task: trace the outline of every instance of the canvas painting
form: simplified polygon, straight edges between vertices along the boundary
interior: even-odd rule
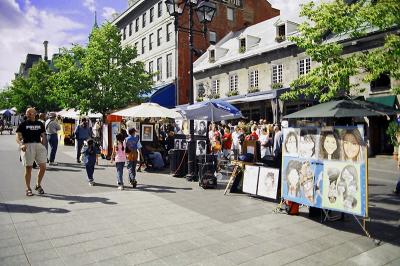
[[[274,168],[260,167],[258,184],[257,195],[268,198],[275,199],[277,198],[277,192],[279,177],[279,169]]]
[[[153,125],[149,124],[142,124],[142,128],[141,135],[142,141],[153,141]]]
[[[206,136],[207,134],[207,121],[205,120],[194,120],[194,134],[200,136]]]
[[[186,139],[182,139],[181,142],[181,144],[180,149],[185,150],[187,150],[188,146],[188,143]]]
[[[338,130],[332,127],[325,127],[327,128],[322,128],[320,132],[319,151],[319,159],[322,160],[340,160],[341,158],[341,143],[339,135],[340,135]]]
[[[324,162],[323,183],[323,189],[322,206],[323,208],[341,211],[358,215],[365,215],[365,201],[366,197],[365,182],[365,172],[364,165],[350,163],[348,162],[333,162],[328,161]]]
[[[113,122],[111,123],[112,143],[115,143],[116,141],[116,136],[120,131],[120,122]]]
[[[243,176],[243,192],[255,195],[257,194],[257,187],[259,172],[260,167],[256,166],[245,165],[245,170]]]
[[[180,134],[189,135],[190,131],[190,126],[189,128],[190,122],[189,120],[176,119],[178,120],[175,120],[176,128],[176,134]]]
[[[340,140],[340,156],[341,161],[346,161],[356,163],[361,163],[365,161],[366,155],[366,144],[363,137],[363,132],[361,132],[359,127],[344,128],[338,127],[336,129],[338,133]]]
[[[284,138],[282,147],[283,153],[284,156],[297,157],[298,157],[299,143],[300,128],[284,128],[283,130],[283,134]]]

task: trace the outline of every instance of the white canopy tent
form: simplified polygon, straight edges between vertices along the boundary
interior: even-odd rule
[[[182,118],[181,114],[175,111],[161,106],[156,103],[143,103],[140,105],[132,107],[112,113],[112,115],[115,115],[124,117],[147,118]]]
[[[83,116],[91,118],[102,118],[102,114],[98,113],[93,113],[89,112],[87,115],[83,114],[81,114],[79,110],[71,109],[64,109],[56,114],[66,118],[78,119],[79,117]]]

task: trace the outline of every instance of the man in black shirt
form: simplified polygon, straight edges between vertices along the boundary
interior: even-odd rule
[[[35,160],[39,165],[39,170],[37,178],[37,183],[35,187],[39,194],[44,194],[44,190],[41,186],[41,182],[45,173],[46,168],[47,154],[46,149],[44,145],[45,137],[45,128],[43,124],[35,119],[36,115],[36,110],[33,108],[28,108],[26,111],[27,120],[21,123],[18,127],[16,131],[17,135],[16,140],[20,147],[21,152],[21,156],[22,162],[25,167],[25,171],[26,193],[27,196],[32,196],[32,190],[30,187],[31,175],[33,163]]]

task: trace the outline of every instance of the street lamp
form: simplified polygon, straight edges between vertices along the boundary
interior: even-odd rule
[[[209,0],[166,0],[165,2],[169,15],[174,17],[175,31],[181,30],[180,31],[189,33],[190,70],[189,75],[190,80],[189,91],[189,104],[194,104],[193,85],[193,54],[196,50],[193,46],[193,32],[201,33],[205,36],[207,29],[207,23],[211,22],[214,16],[216,9],[216,5],[207,1]],[[188,171],[187,180],[193,180],[197,179],[195,171],[195,162],[196,158],[195,153],[194,126],[193,119],[190,122],[190,136],[188,148]],[[178,19],[184,12],[185,8],[189,8],[189,26],[188,28],[178,24]],[[203,26],[203,30],[197,30],[193,29],[193,14],[195,11],[199,21]]]

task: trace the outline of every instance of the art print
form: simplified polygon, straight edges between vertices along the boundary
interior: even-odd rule
[[[302,128],[300,131],[299,142],[299,146],[298,153],[300,158],[303,158],[318,159],[319,155],[319,136],[317,128]]]
[[[142,141],[153,141],[153,125],[149,124],[142,124],[142,131],[141,138],[142,136]]]
[[[205,155],[206,153],[206,141],[204,140],[197,140],[196,147],[196,155]]]
[[[257,185],[259,173],[259,168],[261,167],[255,166],[246,165],[245,168],[245,170],[243,176],[243,192],[255,195],[257,194]]]
[[[284,127],[283,132],[284,139],[282,147],[284,156],[297,157],[298,157],[299,140],[300,130],[299,128],[285,128]]]
[[[300,159],[292,157],[285,157],[284,159],[282,171],[282,194],[285,199],[291,200],[295,202],[309,206],[313,206],[315,201],[314,194],[315,187],[314,186],[314,180],[317,162],[318,161],[310,160]]]
[[[207,134],[207,121],[205,120],[194,120],[194,134],[200,136],[206,136]]]
[[[189,128],[190,122],[190,120],[184,120],[178,119],[180,120],[175,120],[176,128],[175,130],[177,135],[178,134],[189,135],[190,131],[190,126]]]
[[[360,215],[365,215],[365,177],[362,170],[363,167],[359,164],[355,164],[346,162],[332,162],[328,161],[324,163],[323,182],[323,193],[322,204],[323,208],[331,209],[355,214]]]
[[[111,130],[112,136],[111,134],[112,139],[112,143],[115,143],[116,141],[116,135],[120,133],[120,122],[112,122],[111,125]]]
[[[341,148],[340,149],[341,143],[340,138],[340,134],[337,129],[332,128],[334,127],[330,127],[328,128],[324,128],[320,130],[319,159],[322,160],[340,160]]]
[[[350,128],[335,128],[338,132],[340,140],[340,152],[342,161],[347,161],[357,163],[361,163],[365,161],[366,149],[366,144],[363,137],[363,134],[358,127],[352,127]]]
[[[181,139],[175,139],[174,142],[174,149],[180,149],[181,147]]]
[[[185,150],[187,150],[188,146],[188,143],[186,139],[182,139],[181,142],[181,144],[180,149]]]
[[[257,195],[268,198],[275,199],[277,198],[277,192],[279,177],[279,169],[263,167],[260,167],[258,184]]]

